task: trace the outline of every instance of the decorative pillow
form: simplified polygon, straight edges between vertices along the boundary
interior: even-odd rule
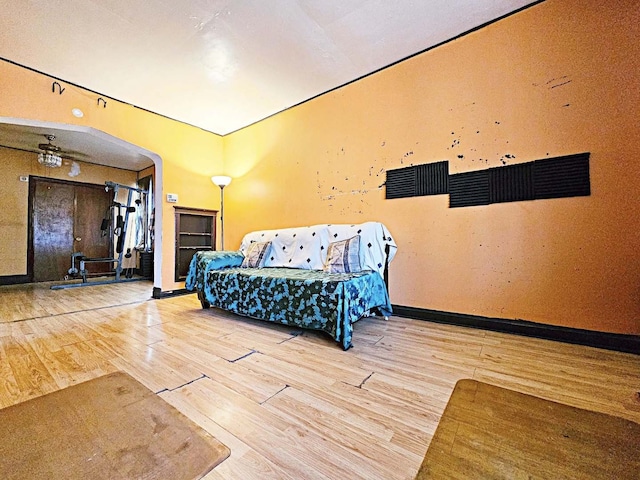
[[[245,257],[251,244],[259,242],[267,242],[272,240],[274,236],[278,233],[278,230],[265,230],[261,231],[255,231],[247,233],[243,238],[239,249]]]
[[[383,277],[386,261],[391,262],[397,251],[397,246],[386,227],[382,223],[376,222],[365,222],[365,223],[350,225],[339,224],[329,225],[329,239],[334,242],[346,239],[356,235],[360,236],[360,262],[361,270],[371,270],[376,271]],[[388,259],[387,256],[387,247],[388,249]]]
[[[359,259],[360,236],[355,236],[348,239],[331,243],[328,245],[327,259],[325,264],[323,270],[330,273],[349,273],[361,271],[360,258]]]
[[[268,253],[271,242],[255,242],[250,245],[240,267],[244,268],[259,268],[263,267]]]

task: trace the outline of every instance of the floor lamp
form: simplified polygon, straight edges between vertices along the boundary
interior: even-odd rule
[[[232,178],[228,176],[212,176],[211,179],[213,183],[220,187],[221,203],[220,213],[221,231],[221,250],[224,250],[224,187],[231,183]]]

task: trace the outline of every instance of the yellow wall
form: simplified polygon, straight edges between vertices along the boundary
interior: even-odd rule
[[[227,243],[235,248],[243,235],[250,230],[321,223],[348,223],[378,220],[388,225],[400,248],[390,270],[390,293],[393,304],[494,317],[524,319],[542,323],[611,332],[640,334],[640,235],[639,220],[640,141],[638,130],[640,35],[640,7],[636,1],[606,2],[571,0],[549,0],[499,22],[225,137],[225,171],[235,179],[225,192]],[[590,151],[592,196],[449,209],[447,195],[385,201],[383,184],[387,169],[448,159],[452,174],[585,151]]]
[[[161,179],[161,186],[155,192],[162,197],[162,211],[155,216],[162,219],[162,229],[156,228],[156,239],[162,238],[162,274],[160,280],[156,275],[156,285],[160,284],[163,291],[182,287],[183,283],[174,283],[174,234],[175,226],[173,205],[163,201],[167,192],[179,194],[179,206],[219,209],[219,195],[210,180],[211,175],[221,173],[223,164],[223,143],[221,137],[197,128],[150,113],[127,104],[108,99],[106,108],[97,105],[98,95],[60,81],[65,90],[62,95],[50,91],[53,79],[6,62],[0,62],[0,116],[90,126],[155,153],[163,159],[161,167],[156,166],[156,178]],[[79,108],[86,114],[80,120],[72,115],[71,108]]]
[[[67,180],[77,182],[99,184],[103,185],[107,180],[126,185],[134,185],[136,180],[136,172],[96,165],[84,162],[77,162],[80,166],[80,172],[77,176],[69,177],[71,161],[65,160],[61,168],[47,168],[38,163],[36,154],[28,152],[0,147],[0,163],[3,167],[3,174],[0,178],[0,190],[3,196],[3,207],[0,211],[0,276],[11,275],[27,275],[28,194],[29,190],[29,183],[20,181],[21,176],[36,176]]]

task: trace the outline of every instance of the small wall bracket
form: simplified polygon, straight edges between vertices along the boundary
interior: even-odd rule
[[[65,88],[61,86],[61,85],[59,82],[55,81],[52,84],[52,93],[55,93],[57,85],[58,89],[60,95],[64,92]]]

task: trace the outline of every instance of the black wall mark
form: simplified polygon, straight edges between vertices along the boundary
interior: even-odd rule
[[[516,157],[515,155],[511,154],[506,154],[502,156],[501,155],[500,161],[503,165],[507,165],[508,161],[508,159],[515,159]]]
[[[566,75],[559,77],[550,79],[543,85],[536,83],[531,84],[536,87],[541,87],[541,86],[545,87],[549,89],[553,89],[567,84],[572,82],[568,75]]]
[[[460,136],[459,136],[453,140],[451,146],[446,149],[453,148],[454,148],[460,145]],[[451,135],[455,135],[455,132],[453,131],[452,130]]]
[[[404,159],[408,158],[409,156],[413,155],[413,151],[409,151],[405,153],[401,159],[401,164],[404,164]]]

